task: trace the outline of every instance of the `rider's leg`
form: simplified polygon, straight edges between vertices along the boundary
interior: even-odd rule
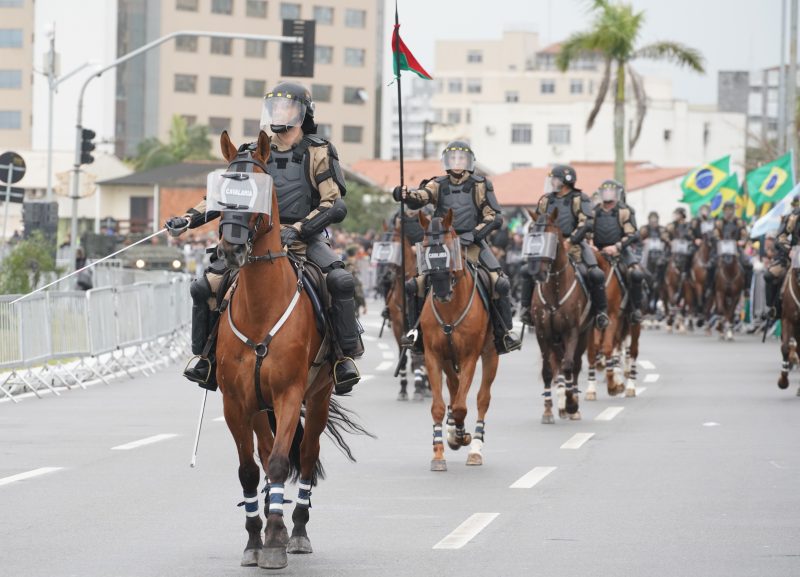
[[[607,311],[607,297],[605,291],[605,276],[603,272],[599,267],[595,256],[591,248],[587,243],[581,242],[581,258],[587,270],[586,274],[587,284],[591,294],[595,316],[596,327],[602,330],[608,326],[609,321]]]
[[[401,338],[401,346],[406,347],[415,346],[416,352],[421,352],[422,339],[418,322],[424,303],[424,279],[421,275],[407,280],[404,286],[406,302],[407,324],[408,331],[416,331],[416,332],[404,334]]]
[[[643,289],[644,273],[638,264],[629,266],[628,274],[631,297],[632,310],[631,317],[631,322],[638,325],[642,319]]]
[[[753,266],[749,258],[743,254],[740,254],[740,261],[744,272],[745,278],[745,283],[744,290],[745,298],[749,298],[752,284],[753,274]]]
[[[495,338],[495,346],[498,353],[503,354],[521,348],[521,343],[519,339],[511,330],[513,326],[512,313],[512,309],[510,299],[510,283],[507,277],[503,274],[492,274],[493,287],[492,290],[493,300],[490,313],[492,320]]]
[[[527,265],[523,265],[519,270],[520,288],[520,295],[521,307],[520,320],[525,324],[529,325],[533,324],[530,309],[532,300],[534,284]]]
[[[202,277],[194,279],[190,286],[190,295],[193,301],[192,314],[191,345],[192,354],[200,356],[203,352],[209,339],[210,332],[217,315],[212,312],[209,302],[215,296],[215,292],[221,281],[223,275],[209,268]],[[216,382],[213,378],[214,361],[213,354],[209,352],[209,358],[200,357],[194,366],[185,368],[184,377],[210,390],[216,390]]]
[[[764,277],[765,283],[765,297],[767,310],[765,314],[771,318],[777,318],[778,314],[778,309],[780,302],[779,296],[780,288],[787,267],[782,262],[777,261],[765,271]]]

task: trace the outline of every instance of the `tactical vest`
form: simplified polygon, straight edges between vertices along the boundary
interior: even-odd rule
[[[594,233],[593,237],[594,243],[598,248],[602,248],[613,245],[620,241],[623,236],[623,228],[619,221],[620,217],[619,215],[620,211],[617,205],[610,211],[606,211],[600,208],[596,208],[594,216]]]
[[[723,218],[721,230],[722,235],[722,239],[731,239],[738,240],[740,226],[739,225],[738,219],[735,218],[730,221],[724,220]]]
[[[478,214],[479,210],[474,198],[475,180],[470,176],[463,182],[459,184],[453,184],[447,175],[436,179],[439,185],[438,200],[434,216],[444,217],[449,209],[453,209],[453,225],[457,234],[461,234],[473,231],[480,221]]]
[[[679,223],[673,222],[673,239],[689,239],[689,234],[690,226],[688,222]]]
[[[645,238],[661,238],[660,228],[659,226],[653,227],[648,224],[645,226],[646,232]]]
[[[547,214],[550,215],[557,206],[558,212],[557,224],[565,237],[570,236],[577,226],[578,219],[574,213],[573,206],[575,194],[581,194],[578,192],[576,193],[572,192],[563,197],[559,197],[554,194],[547,195]]]
[[[319,203],[319,193],[311,184],[308,177],[308,159],[310,153],[306,152],[300,160],[293,158],[294,150],[280,151],[272,149],[267,165],[267,173],[272,176],[277,196],[281,224],[293,224],[305,218]]]

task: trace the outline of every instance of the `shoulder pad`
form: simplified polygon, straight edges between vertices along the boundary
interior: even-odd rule
[[[621,225],[627,222],[631,219],[631,211],[628,207],[622,206],[618,208],[619,221]]]
[[[473,174],[471,174],[471,177],[474,181],[479,182],[487,181],[488,182],[486,178],[484,176]]]
[[[418,189],[420,189],[424,188],[427,184],[433,180],[435,180],[435,176],[431,178],[421,180],[418,186]]]
[[[434,180],[440,184],[444,182],[449,181],[449,177],[448,175],[444,175],[442,176],[436,177],[431,180]]]
[[[323,146],[328,144],[327,140],[317,135],[311,134],[303,136],[308,143],[309,146],[315,146],[313,147]]]

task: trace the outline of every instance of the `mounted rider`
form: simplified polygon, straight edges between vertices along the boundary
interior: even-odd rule
[[[709,259],[706,265],[707,272],[705,278],[704,291],[704,299],[710,297],[713,290],[713,286],[715,270],[715,254],[716,244],[714,234],[716,226],[716,219],[711,216],[710,206],[706,204],[701,206],[698,210],[698,215],[691,220],[691,228],[694,239],[693,240],[696,250],[705,243],[709,245]]]
[[[666,230],[667,236],[670,242],[676,240],[686,240],[689,244],[689,252],[682,273],[690,274],[692,260],[695,250],[694,242],[695,238],[692,228],[691,223],[687,222],[687,214],[686,209],[682,207],[677,207],[673,213],[673,221],[667,225]]]
[[[607,328],[609,321],[607,311],[607,299],[605,291],[605,277],[598,265],[594,252],[586,241],[586,236],[592,232],[594,223],[592,202],[588,196],[576,187],[577,176],[573,167],[565,165],[554,165],[545,180],[545,193],[539,200],[534,217],[550,214],[558,208],[558,218],[556,222],[565,238],[565,248],[587,284],[591,297],[596,326],[600,329]],[[522,303],[521,318],[524,324],[532,324],[530,314],[530,305],[533,292],[533,280],[525,266],[521,272],[521,297]]]
[[[347,211],[341,196],[347,191],[336,148],[326,140],[316,135],[317,126],[314,119],[314,104],[307,89],[298,83],[282,82],[265,95],[260,126],[273,132],[270,156],[265,171],[272,177],[278,201],[281,225],[281,241],[292,253],[303,256],[316,265],[326,274],[326,284],[331,297],[330,315],[335,341],[334,381],[336,394],[346,394],[359,380],[360,376],[354,360],[364,354],[360,337],[361,329],[356,319],[355,282],[341,258],[331,247],[325,231],[327,226],[342,221]],[[226,269],[220,260],[215,260],[204,276],[193,281],[190,291],[193,301],[192,324],[192,352],[197,356],[202,354],[218,313],[209,309]],[[186,230],[200,226],[220,216],[219,212],[206,211],[206,204],[204,200],[181,216],[170,218],[165,225],[173,236],[178,236]],[[209,388],[216,389],[214,378],[215,357],[210,353],[207,358],[201,356],[196,364],[183,373],[187,378]],[[250,144],[239,147],[242,158],[249,158]]]
[[[771,319],[780,318],[780,293],[784,277],[790,265],[790,257],[792,248],[800,244],[800,201],[796,196],[792,201],[793,210],[782,218],[780,227],[774,244],[775,256],[770,265],[766,270],[764,275],[766,304],[767,308],[766,316]]]
[[[419,188],[414,190],[398,187],[394,189],[394,200],[405,199],[409,208],[417,209],[429,204],[435,206],[434,217],[444,217],[451,208],[453,212],[453,225],[465,250],[467,260],[477,264],[489,271],[491,282],[492,305],[489,312],[494,331],[496,352],[503,354],[521,348],[520,340],[511,330],[513,326],[510,292],[511,285],[486,240],[491,232],[501,227],[503,223],[500,206],[496,199],[491,181],[475,173],[475,155],[467,142],[454,140],[446,146],[442,153],[442,164],[447,174],[422,181]],[[409,298],[408,306],[409,326],[414,327],[421,312],[423,290],[422,277],[407,283],[407,290],[418,298]]]
[[[723,216],[716,220],[713,237],[716,242],[723,240],[735,240],[737,243],[739,259],[745,276],[745,282],[744,291],[745,297],[749,297],[753,273],[753,266],[749,259],[744,253],[744,248],[749,237],[746,224],[739,218],[735,216],[736,206],[733,201],[726,201],[723,205]],[[713,276],[715,272],[716,262],[716,251],[715,249],[709,265],[709,276]]]
[[[605,256],[610,259],[618,258],[621,265],[620,269],[625,277],[627,286],[630,291],[632,308],[631,323],[638,324],[642,319],[643,283],[644,275],[639,264],[639,260],[631,247],[639,238],[633,211],[620,200],[624,197],[624,186],[616,180],[606,180],[601,185],[598,191],[601,202],[594,210],[593,244]]]

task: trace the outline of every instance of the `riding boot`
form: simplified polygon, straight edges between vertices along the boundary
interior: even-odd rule
[[[520,318],[523,324],[532,325],[533,323],[530,309],[532,300],[534,283],[532,277],[524,269],[520,273],[520,301],[521,303]]]
[[[631,306],[632,304],[631,321],[634,324],[640,324],[642,320],[643,289],[642,282],[631,282],[630,284]]]
[[[336,340],[341,354],[334,364],[334,374],[335,394],[339,395],[349,393],[360,380],[360,374],[353,360],[363,355],[364,349],[360,335],[362,331],[357,319],[357,313],[354,295],[355,286],[351,274],[344,269],[338,268],[328,273],[326,281],[331,295],[331,322]]]
[[[605,291],[605,277],[601,269],[597,266],[593,266],[588,269],[587,273],[588,287],[591,294],[596,327],[601,330],[605,329],[609,325],[609,320],[607,311],[608,307],[607,298]]]
[[[747,266],[743,265],[745,275],[745,279],[744,294],[745,298],[749,298],[752,284],[753,274],[753,269],[752,265],[748,262]]]
[[[513,326],[510,296],[507,294],[493,300],[491,315],[495,338],[495,346],[498,354],[504,354],[521,348],[521,341],[511,329]]]
[[[764,315],[765,318],[770,319],[774,319],[778,317],[778,313],[777,309],[779,300],[778,296],[780,288],[780,284],[777,280],[765,283],[765,298],[767,310]]]
[[[716,267],[710,264],[706,270],[706,274],[704,286],[703,295],[704,300],[712,298],[713,294],[713,290]]]
[[[418,292],[418,287],[416,278],[411,278],[405,282],[407,327],[409,332],[401,336],[400,345],[405,348],[417,348],[416,343],[420,341],[417,324],[424,301],[417,296]]]

